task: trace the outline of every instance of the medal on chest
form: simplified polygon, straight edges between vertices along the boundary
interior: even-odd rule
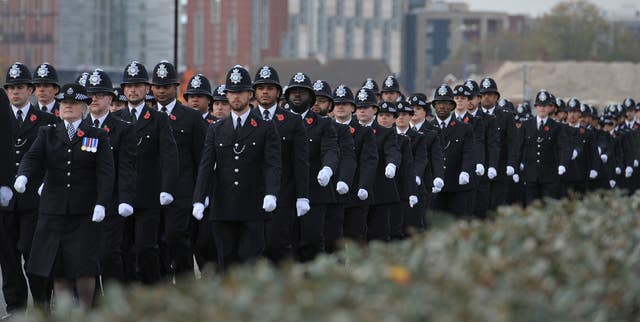
[[[96,153],[97,151],[98,141],[100,141],[96,138],[92,138],[86,137],[82,139],[82,142],[81,151]]]

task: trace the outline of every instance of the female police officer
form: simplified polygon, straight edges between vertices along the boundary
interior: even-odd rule
[[[105,215],[104,205],[109,205],[112,196],[114,172],[113,158],[107,133],[103,130],[81,123],[83,115],[91,101],[84,87],[76,84],[66,84],[56,98],[61,102],[60,113],[63,123],[41,128],[35,141],[20,166],[14,186],[18,193],[24,192],[27,180],[42,180],[34,175],[40,167],[45,169],[45,180],[39,208],[39,215],[27,269],[29,273],[41,276],[54,278],[55,293],[59,296],[76,288],[81,306],[85,308],[90,307],[95,289],[95,278],[99,273],[99,226],[95,223],[102,221]]]

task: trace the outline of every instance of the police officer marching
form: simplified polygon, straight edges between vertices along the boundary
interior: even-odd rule
[[[54,99],[60,90],[60,87],[58,83],[58,77],[56,69],[50,64],[45,62],[45,63],[39,65],[34,72],[33,79],[33,83],[35,87],[34,93],[38,101],[38,108],[42,111],[51,114],[59,115],[59,103]]]
[[[211,114],[213,106],[213,100],[211,84],[208,78],[201,74],[196,74],[189,80],[187,89],[183,95],[184,98],[188,107],[200,112],[203,119],[209,124],[213,123],[217,120]]]

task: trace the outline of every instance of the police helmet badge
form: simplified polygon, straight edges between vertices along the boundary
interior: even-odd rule
[[[500,98],[499,103],[498,101],[498,106],[503,107],[505,107],[506,104],[506,100],[504,98]]]
[[[229,79],[233,84],[237,84],[241,82],[242,78],[242,76],[240,73],[238,68],[234,68],[232,71],[232,72],[229,77]]]
[[[539,96],[539,100],[543,102],[547,100],[547,97],[546,92],[542,91],[541,91]]]
[[[200,87],[202,83],[201,79],[199,75],[197,75],[192,79],[190,84],[192,88],[198,88]]]
[[[573,108],[576,106],[576,100],[573,98],[572,98],[569,103],[569,106]]]
[[[89,76],[88,73],[82,73],[79,79],[78,80],[78,84],[84,86],[86,86],[87,81]]]
[[[67,91],[66,90],[67,95],[73,95],[74,91],[73,92],[73,88],[69,87]]]
[[[340,85],[336,90],[336,96],[340,97],[344,97],[346,95],[346,91],[344,85]]]
[[[491,81],[487,78],[485,78],[482,83],[482,86],[485,88],[490,88],[491,86]]]
[[[128,74],[133,77],[134,76],[138,75],[139,71],[139,69],[137,65],[137,61],[133,61],[128,68],[127,71]]]
[[[21,71],[18,66],[17,63],[15,64],[13,64],[9,70],[9,76],[14,79],[20,76],[21,75]]]
[[[468,87],[469,89],[473,91],[474,89],[473,82],[472,82],[469,80],[466,81],[464,85]]]
[[[438,91],[438,94],[442,96],[446,95],[447,94],[447,90],[446,85],[441,85],[441,86]]]
[[[266,79],[270,78],[271,76],[271,69],[267,66],[263,66],[260,71],[259,74],[261,78]]]
[[[217,90],[218,95],[222,96],[226,95],[225,94],[226,85],[225,84],[221,84],[218,88],[218,92]]]
[[[390,87],[392,87],[394,85],[394,81],[392,76],[388,76],[385,81],[385,86]]]
[[[293,79],[296,83],[303,83],[305,79],[305,77],[303,73],[299,72],[297,73],[296,73]]]
[[[168,71],[165,65],[166,64],[160,64],[156,73],[157,76],[163,79],[167,77],[169,72]]]
[[[37,71],[37,75],[42,78],[47,77],[49,73],[49,71],[46,64],[41,64],[38,69]]]
[[[322,82],[321,80],[317,80],[313,85],[313,90],[316,91],[321,91],[323,88],[324,87]]]
[[[367,89],[373,90],[374,86],[371,78],[367,78],[367,79],[364,86],[363,87]]]
[[[95,70],[89,78],[89,83],[94,86],[95,86],[101,83],[102,80],[99,74],[99,70]],[[85,82],[86,84],[86,81]]]
[[[365,89],[361,89],[358,94],[358,99],[361,101],[366,101],[368,97],[368,95]]]

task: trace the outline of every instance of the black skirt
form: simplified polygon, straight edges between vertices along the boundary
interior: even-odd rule
[[[74,278],[97,276],[100,272],[99,259],[100,225],[91,221],[91,215],[54,215],[40,214],[35,231],[29,260],[26,272],[36,275],[46,277],[76,279]]]

